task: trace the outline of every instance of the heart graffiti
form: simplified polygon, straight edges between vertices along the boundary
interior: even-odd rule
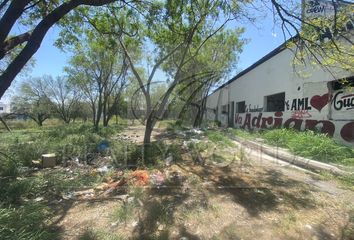
[[[321,96],[317,95],[313,96],[310,101],[311,106],[318,110],[320,112],[330,101],[330,95],[328,93]]]

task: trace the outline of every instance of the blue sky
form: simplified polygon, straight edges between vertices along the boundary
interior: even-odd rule
[[[231,77],[241,70],[245,69],[251,65],[278,46],[284,42],[284,40],[279,28],[274,27],[271,15],[262,20],[257,22],[254,24],[249,24],[243,25],[246,29],[243,37],[249,40],[248,44],[245,45],[243,51],[240,56],[237,68],[231,73]],[[53,27],[47,34],[40,48],[34,56],[35,62],[35,66],[25,75],[19,77],[5,96],[1,101],[8,102],[12,93],[16,87],[16,83],[22,81],[31,76],[35,77],[47,74],[47,75],[58,76],[63,74],[63,67],[67,64],[70,57],[70,53],[65,53],[58,49],[53,45],[57,37],[58,37],[59,29]],[[233,28],[231,24],[230,28]]]

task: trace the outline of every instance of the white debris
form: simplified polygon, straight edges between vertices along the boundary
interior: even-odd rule
[[[201,142],[201,140],[197,139],[192,139],[189,141],[196,144]]]
[[[108,172],[109,171],[109,167],[105,165],[105,166],[98,168],[97,171],[98,172],[103,174]]]
[[[197,134],[202,134],[203,132],[199,129],[191,129],[191,131],[189,132]]]
[[[170,154],[165,160],[165,164],[166,166],[170,166],[173,160],[173,156]]]
[[[39,202],[44,200],[44,198],[42,197],[38,197],[34,199],[34,201]]]
[[[312,226],[308,224],[306,224],[305,227],[311,230],[312,228]]]

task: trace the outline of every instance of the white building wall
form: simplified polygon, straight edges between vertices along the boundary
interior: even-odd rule
[[[1,103],[0,101],[0,114],[10,113],[10,106],[9,104]]]
[[[232,125],[236,127],[252,128],[273,127],[277,125],[288,127],[294,127],[302,130],[307,128],[313,130],[317,129],[334,137],[345,144],[354,147],[354,89],[340,90],[332,90],[328,82],[347,77],[354,76],[354,72],[334,72],[333,68],[330,73],[325,71],[321,68],[308,67],[294,71],[293,54],[290,50],[285,49],[270,58],[208,97],[207,106],[210,108],[218,109],[218,113],[217,119],[224,125],[228,124],[228,118],[227,114],[221,114],[221,108],[223,105],[245,101],[246,105],[246,113],[234,113]],[[284,110],[279,113],[265,111],[265,96],[276,94],[281,92],[285,92],[285,103]],[[353,104],[353,106],[341,107],[344,103],[340,101],[346,101],[347,104]]]

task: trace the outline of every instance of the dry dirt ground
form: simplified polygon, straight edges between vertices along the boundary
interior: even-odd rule
[[[86,200],[69,200],[60,204],[56,224],[63,239],[202,239],[319,239],[354,239],[354,192],[344,189],[332,182],[318,180],[315,175],[304,171],[272,162],[249,159],[242,162],[231,162],[223,167],[207,160],[204,166],[196,165],[185,155],[183,161],[160,170],[166,178],[163,187],[132,187],[128,192],[128,197],[122,200],[113,198],[101,198]],[[137,126],[128,128],[125,132],[125,137],[137,142],[142,142],[143,128]],[[156,140],[163,135],[163,130],[159,129],[152,135]]]

